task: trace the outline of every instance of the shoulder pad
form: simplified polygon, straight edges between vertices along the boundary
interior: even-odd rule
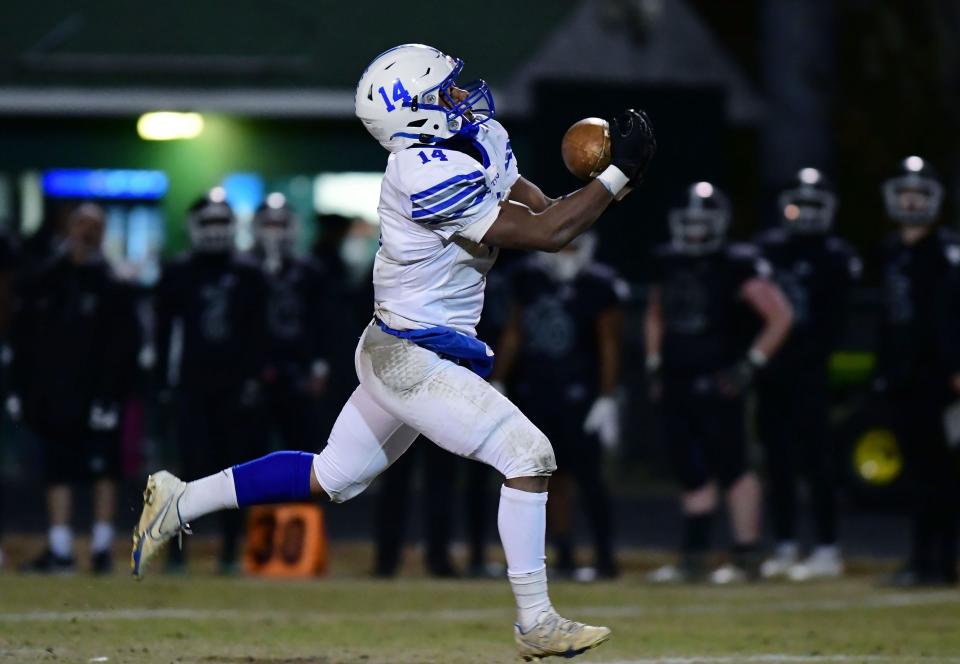
[[[245,253],[235,255],[233,261],[235,266],[242,270],[255,270],[260,271],[261,267],[255,256]]]
[[[748,243],[730,243],[726,249],[726,254],[731,258],[738,260],[752,260],[760,257],[761,253],[756,245]]]
[[[660,259],[668,258],[676,254],[676,253],[673,247],[670,243],[664,243],[655,246],[652,251],[653,257]]]
[[[480,163],[468,155],[455,150],[442,150],[443,158],[429,158],[432,153],[408,149],[398,154],[394,163],[401,195],[409,200],[411,219],[419,224],[432,225],[457,219],[486,197],[489,192],[485,170]],[[427,156],[428,160],[424,162],[421,153]]]
[[[757,243],[770,245],[777,244],[783,244],[787,242],[788,238],[788,234],[786,230],[779,227],[775,227],[762,232],[757,236],[756,241]]]
[[[827,237],[826,247],[829,252],[840,253],[847,255],[852,255],[857,253],[853,246],[848,242],[840,237],[831,235]]]

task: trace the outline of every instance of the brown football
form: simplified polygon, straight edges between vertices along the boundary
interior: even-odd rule
[[[609,165],[611,156],[609,125],[606,120],[594,117],[589,117],[574,123],[565,133],[562,140],[561,151],[564,164],[571,173],[582,180],[588,180],[597,176]]]

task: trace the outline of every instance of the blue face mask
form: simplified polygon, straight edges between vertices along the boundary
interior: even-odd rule
[[[437,87],[423,92],[416,103],[420,108],[445,112],[448,126],[459,122],[458,133],[471,137],[475,136],[480,125],[495,116],[495,106],[493,96],[485,81],[479,79],[459,86],[456,80],[463,68],[463,61],[457,59],[451,72]],[[452,94],[453,87],[458,87],[467,93],[463,100],[456,102]],[[426,101],[435,94],[437,100],[434,104]],[[413,101],[404,103],[412,105]]]

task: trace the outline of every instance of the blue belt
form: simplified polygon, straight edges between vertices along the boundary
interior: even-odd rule
[[[443,358],[465,364],[467,368],[483,378],[488,378],[492,372],[494,364],[493,352],[488,345],[476,338],[444,326],[437,326],[424,329],[398,330],[389,327],[377,317],[375,321],[382,331],[393,336],[411,341],[419,346],[431,351]]]

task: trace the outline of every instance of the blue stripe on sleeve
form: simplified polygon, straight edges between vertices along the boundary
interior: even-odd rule
[[[483,172],[478,170],[470,173],[457,175],[437,184],[425,190],[411,195],[411,201],[416,201],[430,196],[460,181],[473,179],[479,176],[483,176]]]
[[[432,207],[423,207],[414,202],[413,218],[416,218],[431,215],[438,215],[454,206],[457,203],[471,194],[477,192],[481,187],[485,187],[483,183],[476,183],[470,186],[464,186],[462,191],[452,198],[447,199]]]

